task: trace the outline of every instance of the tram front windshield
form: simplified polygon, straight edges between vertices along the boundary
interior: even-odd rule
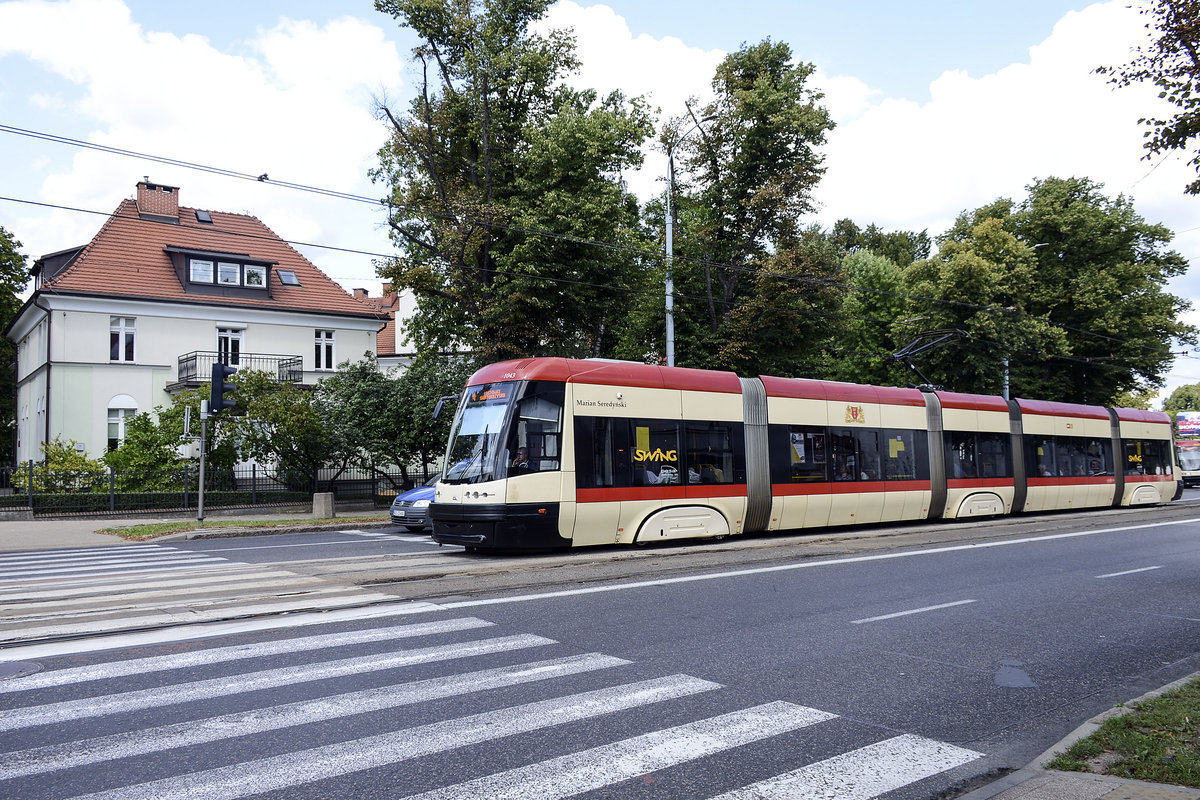
[[[480,483],[514,476],[561,469],[560,457],[564,388],[562,383],[531,381],[527,382],[501,382],[469,387],[463,397],[454,423],[446,456],[447,470],[443,482],[451,484]]]
[[[455,419],[446,456],[447,470],[442,482],[456,484],[490,481],[503,476],[497,473],[496,464],[507,413],[515,396],[517,384],[512,382],[501,382],[468,388],[464,394]]]

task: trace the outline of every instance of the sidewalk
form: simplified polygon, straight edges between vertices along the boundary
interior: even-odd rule
[[[1200,790],[1170,785],[1143,782],[1086,773],[1046,770],[1042,766],[1080,740],[1090,735],[1107,719],[1127,713],[1129,709],[1122,705],[1101,713],[1086,722],[1024,768],[963,796],[959,800],[1194,800],[1200,797]],[[1134,699],[1125,706],[1150,699],[1197,678],[1200,673],[1195,673]]]
[[[165,542],[181,538],[222,537],[244,535],[265,535],[317,530],[336,530],[336,526],[325,525],[317,526],[302,524],[313,517],[311,512],[277,513],[260,514],[214,515],[206,518],[211,521],[231,521],[296,520],[297,525],[277,528],[221,528],[206,532],[199,530],[184,534],[177,534],[141,541],[127,540],[115,535],[98,533],[96,530],[157,522],[185,521],[189,518],[145,515],[123,518],[98,517],[27,520],[0,520],[0,552],[42,549],[112,546]],[[339,511],[334,519],[348,528],[363,528],[380,527],[391,524],[386,522],[361,522],[356,520],[366,516],[387,515],[387,509],[368,511]]]

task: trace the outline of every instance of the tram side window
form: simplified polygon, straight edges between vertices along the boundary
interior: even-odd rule
[[[829,435],[831,447],[833,481],[880,480],[880,431],[876,429],[850,429],[836,428],[830,430]]]
[[[1167,442],[1162,440],[1124,440],[1126,455],[1126,474],[1135,475],[1164,475],[1171,474],[1172,470]]]
[[[628,421],[610,418],[577,416],[575,424],[576,470],[577,487],[586,488],[603,488],[629,485],[627,442],[623,446],[618,441],[620,433],[625,433],[627,438]],[[619,474],[619,465],[624,465],[624,475]]]
[[[1057,465],[1055,459],[1055,446],[1054,437],[1026,436],[1027,464],[1031,467],[1030,475],[1034,477],[1051,477],[1057,475]]]
[[[946,447],[946,470],[948,478],[977,478],[978,474],[976,453],[977,445],[977,436],[976,432],[952,431],[947,431],[945,435]]]
[[[884,451],[882,455],[884,467],[884,476],[886,480],[927,480],[929,476],[925,433],[921,431],[889,429],[885,433]]]
[[[681,484],[679,453],[679,421],[635,419],[630,422],[632,427],[631,458],[630,468],[633,486],[660,484]]]
[[[1009,450],[1010,446],[1010,434],[991,432],[978,433],[977,442],[977,450],[978,472],[980,478],[1012,477],[1012,468]]]
[[[1106,439],[1092,439],[1085,442],[1084,452],[1085,460],[1085,474],[1092,476],[1113,474],[1111,441]]]
[[[686,422],[684,430],[684,450],[687,466],[687,483],[692,484],[728,484],[745,482],[744,436],[741,423],[723,422]]]
[[[790,463],[788,474],[790,482],[820,482],[828,480],[827,473],[827,457],[826,436],[824,428],[808,426],[788,426],[787,433],[788,446],[787,450]]]

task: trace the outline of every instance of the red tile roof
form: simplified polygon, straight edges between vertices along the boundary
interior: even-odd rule
[[[41,290],[63,293],[174,301],[192,303],[384,318],[388,315],[375,306],[352,296],[254,216],[211,211],[212,225],[196,221],[195,209],[179,207],[179,224],[140,219],[135,200],[125,199],[79,256],[59,274],[42,282]],[[253,260],[276,262],[270,271],[269,297],[229,297],[186,292],[165,249],[169,247],[243,255]],[[281,270],[294,270],[299,280],[300,286],[283,285],[277,273]]]

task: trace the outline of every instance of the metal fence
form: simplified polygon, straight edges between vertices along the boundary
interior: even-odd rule
[[[77,516],[176,512],[196,511],[199,499],[199,469],[192,463],[176,469],[139,472],[119,471],[108,468],[81,470],[57,470],[29,462],[15,467],[0,467],[0,512],[31,512],[37,516]],[[331,492],[336,502],[368,502],[380,508],[388,506],[396,494],[420,484],[430,476],[420,470],[380,469],[322,469],[308,476],[281,476],[259,466],[206,471],[204,509],[260,509],[311,504],[313,492]]]

